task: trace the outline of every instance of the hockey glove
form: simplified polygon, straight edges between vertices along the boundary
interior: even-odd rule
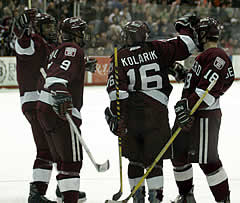
[[[88,71],[92,73],[93,73],[97,70],[96,69],[97,60],[94,58],[85,57],[85,67],[86,71]]]
[[[18,22],[21,28],[27,28],[29,26],[30,22],[33,22],[35,18],[37,11],[36,9],[27,9],[29,10],[25,10],[23,14],[18,18]]]
[[[196,14],[189,13],[185,15],[176,20],[175,24],[175,28],[177,32],[181,32],[179,31],[184,27],[189,27],[193,30],[195,30],[195,27],[200,20],[199,17],[196,16]]]
[[[188,131],[190,130],[193,124],[194,118],[194,117],[190,115],[190,110],[188,106],[188,100],[185,98],[177,102],[175,106],[174,107],[176,115],[176,119],[177,123],[183,130]]]
[[[118,136],[122,136],[126,135],[127,131],[126,124],[125,126],[124,118],[122,118],[118,119],[116,115],[113,114],[109,107],[108,106],[105,110],[105,118],[109,126],[111,132],[116,135]]]
[[[72,112],[72,106],[73,108],[72,101],[72,97],[70,93],[66,91],[56,91],[54,92],[53,93],[53,109],[56,113],[61,119],[66,120],[66,116],[64,115],[68,112],[71,116]]]
[[[181,82],[184,81],[185,77],[186,79],[187,73],[188,72],[184,67],[184,66],[177,62],[176,62],[170,67],[169,68],[169,74],[173,75],[175,78],[177,82]]]

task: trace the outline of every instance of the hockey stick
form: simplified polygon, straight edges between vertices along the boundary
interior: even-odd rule
[[[120,110],[119,93],[119,82],[118,67],[117,52],[117,48],[115,45],[114,49],[115,71],[115,80],[116,96],[116,100],[117,118],[119,121],[120,117]],[[117,200],[121,197],[123,189],[122,178],[122,153],[121,138],[122,137],[118,136],[118,145],[119,157],[119,161],[120,179],[120,187],[119,191],[115,194],[113,195],[112,200],[116,201]]]
[[[80,142],[83,147],[88,155],[93,164],[98,172],[104,172],[108,170],[110,165],[109,161],[108,159],[105,163],[101,164],[96,163],[96,162],[93,157],[91,153],[83,139],[79,130],[77,127],[69,114],[70,113],[66,113],[66,117],[68,121],[70,126],[73,127],[74,131],[78,136]]]
[[[32,8],[31,4],[31,0],[28,0],[28,8],[31,9]]]
[[[122,203],[127,203],[129,200],[135,193],[141,185],[142,183],[152,170],[161,158],[165,152],[166,152],[169,147],[173,142],[179,133],[182,129],[183,128],[179,127],[178,128],[173,134],[169,140],[165,145],[158,155],[157,156],[154,161],[151,165],[147,170],[145,174],[144,174],[138,183],[134,188],[130,194],[127,198],[121,201],[106,200],[105,203],[115,203],[119,202]],[[203,95],[201,96],[192,109],[190,113],[190,115],[193,115],[194,113],[200,105],[205,97],[214,86],[215,85],[217,80],[213,80],[205,91]]]

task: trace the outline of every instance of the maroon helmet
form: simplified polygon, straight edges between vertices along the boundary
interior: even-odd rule
[[[203,49],[204,42],[205,44],[207,40],[210,41],[218,41],[220,34],[220,29],[221,27],[219,23],[216,19],[209,17],[204,18],[200,19],[200,22],[196,25],[195,30],[197,34],[197,45],[201,52]]]
[[[63,20],[60,25],[60,30],[62,33],[62,37],[63,41],[76,41],[76,38],[79,38],[80,41],[77,41],[77,42],[81,47],[84,46],[85,33],[84,32],[87,27],[87,23],[79,17],[71,17]]]
[[[125,41],[126,45],[134,45],[145,42],[146,38],[147,39],[150,32],[150,30],[146,23],[142,21],[130,21],[132,22],[128,22],[123,28],[123,40]]]
[[[48,14],[44,13],[37,13],[35,17],[34,26],[34,28],[35,32],[42,36],[47,41],[51,43],[52,42],[57,42],[57,24],[56,19],[52,16]]]

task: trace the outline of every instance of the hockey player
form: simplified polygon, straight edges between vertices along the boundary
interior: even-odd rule
[[[84,45],[84,31],[87,25],[81,18],[75,17],[67,18],[61,22],[60,29],[62,42],[50,55],[46,73],[45,83],[40,95],[40,100],[38,103],[38,118],[45,132],[48,136],[48,141],[51,146],[51,152],[55,161],[56,159],[58,172],[57,177],[59,191],[63,198],[63,203],[77,203],[79,198],[80,176],[80,171],[82,167],[82,147],[78,139],[77,135],[73,133],[65,117],[65,113],[68,112],[72,117],[77,126],[80,127],[81,123],[82,123],[80,110],[81,110],[83,103],[83,94],[85,69],[84,52],[82,48]]]
[[[106,108],[105,115],[111,131],[116,135],[121,137],[122,143],[122,155],[129,159],[128,172],[128,176],[131,190],[135,187],[144,174],[145,169],[150,166],[163,147],[170,138],[171,134],[169,124],[167,104],[172,88],[168,76],[169,67],[177,60],[182,60],[188,57],[195,48],[193,39],[194,25],[198,22],[198,18],[194,15],[186,15],[176,21],[175,27],[180,34],[178,37],[164,41],[146,41],[150,31],[147,25],[141,21],[133,21],[126,24],[123,29],[125,46],[118,51],[117,55],[118,67],[114,62],[113,56],[108,77],[107,90],[110,100],[110,108]],[[161,159],[148,176],[146,180],[148,188],[148,199],[150,203],[158,203],[163,201],[163,160]],[[145,182],[136,192],[133,196],[133,203],[145,203]],[[119,92],[120,112],[118,111],[116,91],[119,87]],[[164,155],[163,159],[170,158],[170,149]],[[114,71],[118,71],[119,84],[116,82],[117,78]],[[117,117],[117,113],[120,113],[120,120]]]
[[[196,203],[193,193],[193,174],[192,163],[199,163],[200,167],[206,176],[208,184],[217,203],[230,203],[230,194],[227,174],[224,169],[218,153],[218,139],[221,120],[220,98],[228,89],[232,84],[234,80],[234,73],[231,61],[225,52],[221,49],[217,47],[220,31],[220,25],[215,19],[207,17],[200,20],[196,27],[198,35],[198,47],[201,52],[196,58],[194,63],[186,78],[182,94],[182,99],[176,103],[175,107],[176,117],[174,129],[179,126],[183,128],[182,132],[177,137],[173,144],[173,156],[172,163],[174,167],[174,172],[175,178],[179,191],[179,195],[174,202],[177,203]],[[204,91],[213,80],[217,80],[216,84],[203,101],[193,117],[189,115],[190,110],[202,95]]]
[[[56,21],[52,16],[45,14],[36,14],[36,9],[31,9],[24,11],[24,13],[15,19],[14,33],[18,37],[15,44],[16,58],[16,63],[17,79],[19,87],[21,104],[23,113],[31,125],[32,131],[37,153],[33,166],[33,179],[30,185],[30,193],[28,199],[28,203],[43,202],[54,202],[47,199],[45,196],[49,181],[51,176],[53,160],[49,149],[48,144],[38,120],[37,121],[36,104],[39,97],[38,86],[41,82],[42,78],[40,70],[46,66],[47,62],[47,56],[53,49],[57,40]],[[35,34],[32,33],[32,28],[34,27]]]

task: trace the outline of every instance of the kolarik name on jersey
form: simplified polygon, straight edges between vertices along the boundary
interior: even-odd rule
[[[157,56],[154,49],[153,51],[147,52],[145,52],[141,54],[139,54],[135,56],[131,56],[123,58],[121,58],[121,60],[123,67],[135,65],[141,64],[145,62],[157,59],[159,58]]]

